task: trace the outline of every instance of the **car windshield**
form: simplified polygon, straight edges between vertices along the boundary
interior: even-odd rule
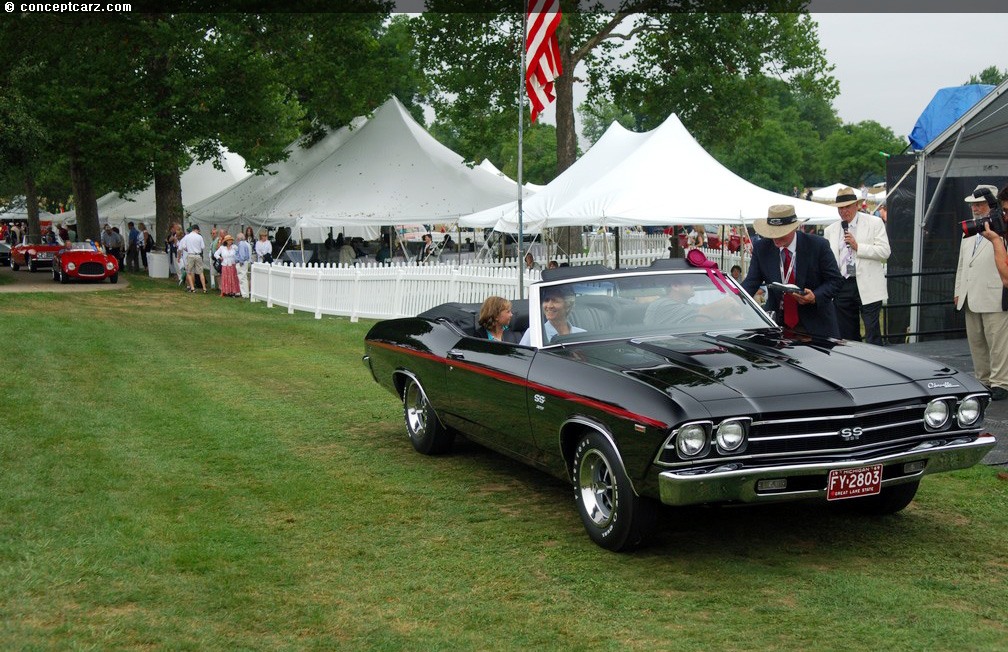
[[[73,251],[101,251],[101,247],[90,241],[82,242],[74,243],[70,244],[67,248]]]
[[[772,326],[765,314],[730,280],[717,279],[701,271],[646,273],[576,281],[540,287],[539,291],[542,345],[599,339],[682,334],[696,332],[764,328]]]

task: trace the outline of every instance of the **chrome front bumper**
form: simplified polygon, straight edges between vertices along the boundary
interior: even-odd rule
[[[976,464],[995,446],[995,437],[986,432],[973,440],[965,438],[925,441],[909,451],[873,457],[824,463],[794,464],[767,466],[745,467],[740,464],[728,464],[712,469],[679,469],[659,473],[660,500],[665,504],[678,506],[708,503],[741,502],[766,502],[807,499],[826,498],[826,478],[831,470],[857,468],[878,464],[884,464],[883,487],[913,481],[925,475],[967,468]],[[796,489],[758,490],[757,483],[762,480],[775,480],[786,479],[789,487],[798,485]],[[907,473],[902,472],[902,464],[925,461],[924,468]],[[821,482],[806,476],[822,476]]]

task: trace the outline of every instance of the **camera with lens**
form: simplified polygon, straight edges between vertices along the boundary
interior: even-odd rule
[[[1004,238],[1007,230],[1003,213],[997,199],[989,189],[983,188],[974,191],[973,197],[978,199],[982,198],[987,202],[990,212],[986,217],[976,217],[960,222],[965,237],[973,236],[983,232],[985,224],[990,224],[991,230]]]

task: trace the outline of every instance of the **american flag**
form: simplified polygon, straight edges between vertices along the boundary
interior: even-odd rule
[[[526,36],[526,50],[527,66],[525,71],[526,91],[531,104],[531,122],[535,122],[537,117],[555,98],[553,81],[562,74],[559,49],[556,31],[561,21],[560,0],[531,0],[527,17]]]

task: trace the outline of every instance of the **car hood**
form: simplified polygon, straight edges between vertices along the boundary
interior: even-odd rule
[[[871,395],[870,388],[887,387],[886,395],[876,398],[895,398],[894,386],[913,384],[937,394],[962,391],[964,382],[971,382],[955,370],[933,361],[866,344],[814,338],[801,340],[785,337],[777,331],[707,334],[626,340],[618,342],[593,343],[579,348],[577,354],[588,362],[631,376],[669,394],[683,392],[702,402],[744,397],[753,400],[826,392],[845,394],[851,398]],[[968,388],[982,391],[981,386],[970,383]]]

